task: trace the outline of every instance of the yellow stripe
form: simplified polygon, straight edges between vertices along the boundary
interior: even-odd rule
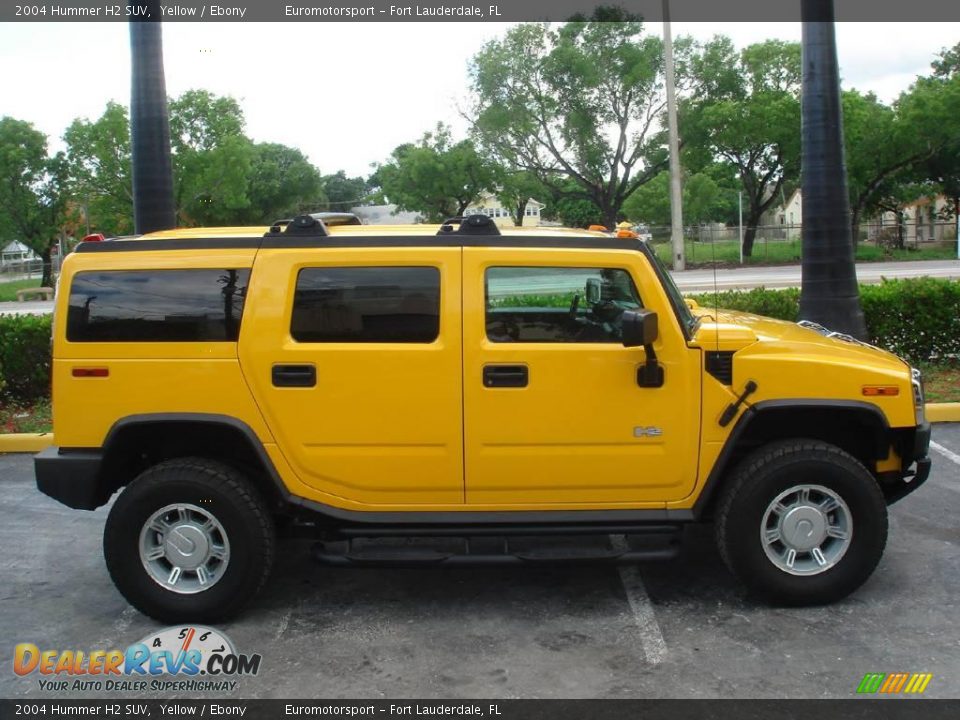
[[[922,694],[931,680],[933,676],[929,673],[920,676],[924,678],[921,685],[915,691]]]
[[[908,683],[904,690],[905,693],[913,693],[916,687],[921,676],[917,673],[912,674]]]

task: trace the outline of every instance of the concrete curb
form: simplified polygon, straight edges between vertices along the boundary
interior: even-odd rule
[[[38,452],[53,444],[54,440],[53,433],[15,433],[11,434],[0,434],[0,453],[33,453]]]
[[[931,422],[960,422],[960,402],[954,402],[952,403],[928,403],[925,407],[927,420]]]
[[[33,453],[38,452],[53,444],[54,440],[54,433],[42,433],[36,434],[21,433],[17,434],[0,434],[0,453]],[[931,422],[960,422],[960,402],[955,403],[927,403],[926,408],[926,417]]]

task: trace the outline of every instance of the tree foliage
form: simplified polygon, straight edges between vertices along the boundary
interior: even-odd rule
[[[699,147],[701,163],[720,160],[731,165],[738,172],[744,193],[745,209],[744,256],[751,256],[757,226],[763,214],[779,200],[784,183],[798,178],[800,142],[800,48],[798,43],[771,40],[749,46],[738,52],[728,37],[719,36],[705,44],[703,51],[692,59],[692,71],[697,83],[697,92],[682,106],[681,133],[685,143]]]
[[[372,189],[364,178],[360,177],[348,178],[342,169],[336,173],[322,177],[322,188],[325,196],[324,209],[329,211],[340,212],[348,212],[354,206],[362,205],[371,195]]]
[[[454,143],[448,127],[439,123],[433,131],[425,133],[419,142],[400,145],[393,152],[389,161],[377,168],[376,177],[385,196],[401,210],[420,213],[429,221],[438,222],[449,217],[462,215],[469,205],[484,191],[495,190],[497,175],[497,167],[478,152],[472,141],[466,140]]]
[[[46,136],[27,122],[3,116],[0,120],[0,226],[43,258],[43,276],[40,284],[48,286],[52,285],[51,250],[57,241],[66,213],[66,160],[62,152],[48,156]]]
[[[554,191],[560,191],[569,177],[584,196],[601,209],[603,222],[612,227],[625,200],[667,165],[665,137],[658,120],[665,107],[662,42],[658,36],[644,34],[641,22],[616,10],[605,9],[593,18],[618,22],[572,21],[554,29],[545,24],[529,23],[510,28],[502,39],[491,40],[471,61],[470,74],[475,100],[472,115],[474,133],[481,145],[506,160],[510,167],[531,172]],[[675,45],[680,79],[686,77],[686,63],[692,43],[680,38]]]
[[[111,101],[100,118],[93,121],[83,118],[75,119],[64,133],[69,181],[69,192],[83,212],[84,219],[94,230],[109,235],[129,234],[133,232],[133,212],[130,128],[127,108]]]
[[[534,174],[528,171],[501,171],[498,178],[496,195],[503,207],[509,210],[515,226],[522,226],[527,206],[530,199],[538,200],[543,203],[549,196],[549,191]]]

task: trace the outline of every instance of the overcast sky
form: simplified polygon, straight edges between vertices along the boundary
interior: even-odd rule
[[[248,134],[255,140],[278,142],[300,148],[324,174],[344,169],[351,175],[368,175],[371,163],[385,160],[396,145],[414,140],[440,120],[453,125],[459,137],[466,132],[456,108],[467,106],[467,62],[488,39],[502,35],[507,26],[495,24],[385,23],[223,23],[219,24],[173,23],[163,25],[167,91],[173,97],[192,87],[237,97],[245,113]],[[129,61],[128,28],[124,22],[60,24],[0,24],[0,114],[28,120],[51,137],[52,147],[62,147],[59,137],[76,116],[97,118],[108,100],[129,103]],[[926,74],[937,51],[960,42],[960,23],[839,23],[838,50],[844,86],[872,92],[890,102],[920,74]],[[674,23],[673,36],[688,34],[703,40],[717,33],[729,35],[738,47],[769,38],[800,40],[800,23]],[[661,23],[650,23],[647,30],[660,33]]]

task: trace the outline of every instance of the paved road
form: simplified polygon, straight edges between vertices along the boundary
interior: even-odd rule
[[[960,591],[960,424],[935,426],[934,471],[926,486],[892,508],[888,552],[871,580],[849,599],[824,608],[774,609],[749,600],[721,564],[708,526],[689,529],[681,557],[670,562],[618,569],[597,566],[523,569],[489,568],[434,570],[335,569],[315,565],[304,542],[285,542],[270,584],[240,619],[222,626],[242,652],[263,653],[263,672],[241,681],[237,697],[582,698],[602,697],[777,698],[852,697],[865,672],[932,672],[926,697],[960,697],[960,642],[957,631]],[[0,456],[0,660],[0,697],[53,697],[38,687],[37,677],[19,678],[9,671],[14,643],[29,641],[45,648],[94,650],[126,647],[160,626],[127,606],[111,584],[101,557],[100,540],[106,509],[90,513],[69,510],[35,491],[28,455]]]
[[[858,280],[863,283],[879,283],[882,278],[900,278],[926,276],[956,279],[960,279],[960,260],[935,260],[927,261],[877,263],[862,263],[857,265]],[[716,274],[716,284],[719,289],[746,289],[762,286],[770,288],[800,287],[800,266],[767,266],[731,269],[719,269]],[[697,269],[672,274],[683,292],[705,292],[714,289],[714,274],[712,270]],[[53,303],[44,301],[27,302],[0,302],[0,313],[25,314],[46,314],[52,312]]]
[[[857,265],[857,276],[860,283],[877,284],[884,278],[902,278],[926,276],[956,279],[960,278],[960,260],[921,261],[872,263],[861,263]],[[760,286],[771,288],[799,287],[801,279],[800,266],[768,266],[717,270],[717,286],[721,289],[747,289]],[[714,286],[713,270],[695,269],[672,274],[683,292],[702,292],[712,290]]]

